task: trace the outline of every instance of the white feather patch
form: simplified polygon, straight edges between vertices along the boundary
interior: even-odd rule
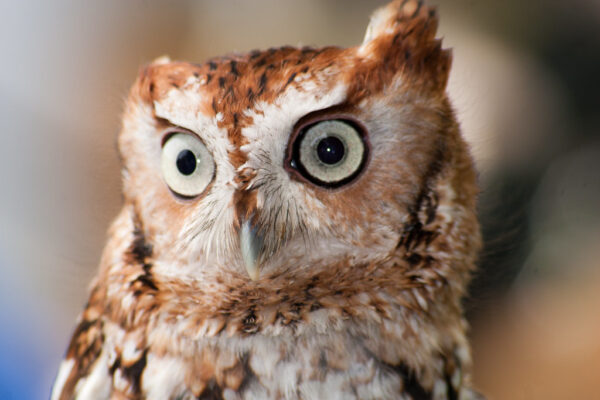
[[[86,377],[80,380],[77,384],[75,390],[77,400],[97,400],[108,399],[110,395],[112,383],[112,379],[109,373],[109,369],[107,361],[108,357],[104,350],[93,365],[91,373]]]
[[[186,389],[184,382],[185,373],[188,366],[181,361],[175,358],[165,357],[158,357],[151,353],[147,357],[147,364],[142,377],[142,389],[147,395],[147,400],[158,400],[176,398],[184,393]],[[147,380],[145,377],[149,377]]]
[[[73,359],[67,359],[62,361],[53,387],[51,396],[51,400],[58,400],[62,392],[66,380],[70,374],[75,362]]]

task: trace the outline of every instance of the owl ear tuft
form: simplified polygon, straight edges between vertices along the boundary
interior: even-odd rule
[[[358,49],[358,54],[365,58],[382,62],[389,68],[396,71],[400,70],[412,72],[415,78],[421,78],[424,83],[437,89],[445,89],[451,62],[451,52],[442,48],[440,39],[436,39],[438,23],[436,9],[427,5],[421,0],[396,0],[376,10],[372,15],[362,44]]]

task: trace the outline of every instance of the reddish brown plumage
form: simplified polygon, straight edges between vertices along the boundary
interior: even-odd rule
[[[125,206],[114,225],[89,302],[68,351],[63,381],[54,397],[62,399],[89,393],[107,393],[117,398],[152,398],[190,396],[201,398],[321,398],[332,391],[353,398],[398,398],[475,398],[470,388],[470,359],[461,304],[480,243],[475,207],[477,191],[475,171],[445,91],[451,58],[435,37],[437,18],[433,10],[418,1],[396,1],[374,15],[366,41],[361,47],[312,49],[286,47],[214,59],[201,65],[160,61],[143,68],[131,92],[119,144],[124,161]],[[348,117],[364,128],[370,154],[362,172],[350,183],[334,190],[290,177],[289,153],[295,125],[316,114],[320,120]],[[180,128],[201,138],[214,156],[216,176],[202,194],[192,199],[177,198],[164,182],[156,162],[167,133]],[[260,278],[251,281],[243,268],[237,234],[245,220],[251,220],[264,241]],[[310,112],[290,117],[305,106]]]

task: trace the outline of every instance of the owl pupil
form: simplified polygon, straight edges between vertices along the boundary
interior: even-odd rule
[[[180,173],[187,176],[192,174],[196,170],[197,162],[196,157],[192,151],[186,149],[178,153],[176,164],[178,169]]]
[[[319,141],[317,145],[316,152],[317,150],[317,155],[320,161],[326,164],[331,165],[335,164],[339,162],[343,159],[345,153],[345,149],[344,145],[342,141],[336,137],[332,136],[329,136]]]

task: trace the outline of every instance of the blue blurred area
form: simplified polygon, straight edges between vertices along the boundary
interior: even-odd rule
[[[28,341],[28,337],[13,329],[14,327],[14,321],[4,316],[0,316],[0,322],[4,326],[3,330],[0,334],[0,352],[2,355],[0,358],[0,398],[4,400],[13,399],[33,399],[38,398],[39,390],[34,382],[39,382],[42,374],[42,363],[38,356],[31,351],[32,347]],[[8,326],[9,330],[5,330]]]
[[[18,288],[13,279],[0,279],[0,400],[14,400],[43,399],[49,397],[51,381],[58,368],[60,350],[48,349],[49,332],[51,327],[43,326],[52,321],[51,315],[35,319],[31,316],[40,316],[31,308],[31,302]],[[6,271],[8,267],[7,263],[0,261],[0,271]]]

